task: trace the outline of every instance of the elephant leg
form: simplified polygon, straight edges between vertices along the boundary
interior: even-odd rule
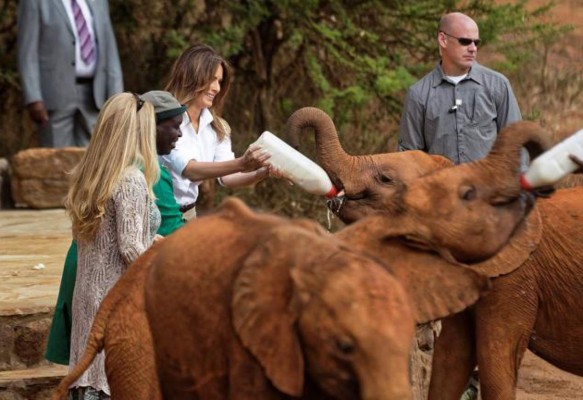
[[[479,370],[481,396],[483,400],[515,399],[518,370],[526,349],[536,318],[537,301],[535,291],[529,288],[534,287],[525,279],[521,279],[515,287],[507,283],[511,283],[503,277],[496,280],[492,292],[475,305],[476,347]]]
[[[151,264],[146,264],[133,276],[133,285],[129,286],[124,299],[120,301],[109,317],[105,338],[105,367],[112,398],[119,400],[156,400],[161,399],[160,388],[156,369],[153,342],[145,310],[144,285]]]
[[[115,329],[116,334],[113,340],[106,340],[106,370],[112,397],[117,400],[151,400],[162,399],[155,364],[155,359],[152,340],[145,312],[145,310],[127,305],[122,318],[118,318],[114,315],[115,321],[110,320],[110,328]]]
[[[476,363],[473,314],[469,309],[442,320],[441,332],[435,343],[428,399],[433,400],[459,400],[468,382]]]

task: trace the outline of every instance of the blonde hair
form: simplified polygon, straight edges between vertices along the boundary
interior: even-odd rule
[[[228,134],[222,123],[217,122],[224,104],[225,97],[229,90],[232,77],[232,73],[229,65],[226,60],[219,55],[212,47],[204,44],[195,44],[183,52],[175,62],[171,71],[168,83],[164,89],[170,93],[182,104],[188,105],[191,101],[206,90],[215,77],[215,73],[219,65],[223,67],[223,78],[220,92],[216,95],[212,106],[209,110],[213,116],[212,126],[221,142]]]
[[[85,153],[80,162],[72,172],[72,181],[65,204],[72,221],[74,237],[78,240],[91,240],[95,235],[105,214],[107,201],[113,196],[114,190],[126,172],[127,168],[133,166],[139,168],[143,171],[150,196],[154,199],[152,187],[159,177],[159,166],[157,161],[155,113],[152,105],[132,93],[121,93],[113,96],[106,102],[99,115],[95,129]]]

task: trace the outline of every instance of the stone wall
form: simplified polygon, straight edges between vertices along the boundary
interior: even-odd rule
[[[49,363],[43,358],[52,317],[52,313],[40,313],[29,315],[16,315],[0,316],[0,371],[24,369],[35,366],[46,365]]]
[[[46,312],[27,315],[10,315],[0,316],[0,400],[49,400],[53,391],[67,371],[66,367],[54,365],[44,359],[44,354],[52,317],[52,312]]]
[[[67,193],[69,184],[69,173],[79,162],[85,151],[85,148],[70,147],[61,149],[45,148],[34,148],[25,150],[18,153],[11,159],[11,185],[12,197],[16,207],[25,207],[42,209],[63,207],[63,201]]]

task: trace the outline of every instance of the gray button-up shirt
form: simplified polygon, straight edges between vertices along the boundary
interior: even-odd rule
[[[456,85],[446,77],[440,65],[411,87],[407,93],[400,125],[399,150],[422,150],[432,154],[439,154],[447,157],[457,164],[482,158],[488,154],[499,131],[508,124],[520,120],[522,115],[508,79],[504,76],[475,62],[467,76]]]

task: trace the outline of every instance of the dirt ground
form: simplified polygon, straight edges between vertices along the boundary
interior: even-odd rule
[[[517,394],[517,400],[532,400],[583,399],[583,377],[576,376],[560,370],[529,352],[528,352],[520,369]]]

